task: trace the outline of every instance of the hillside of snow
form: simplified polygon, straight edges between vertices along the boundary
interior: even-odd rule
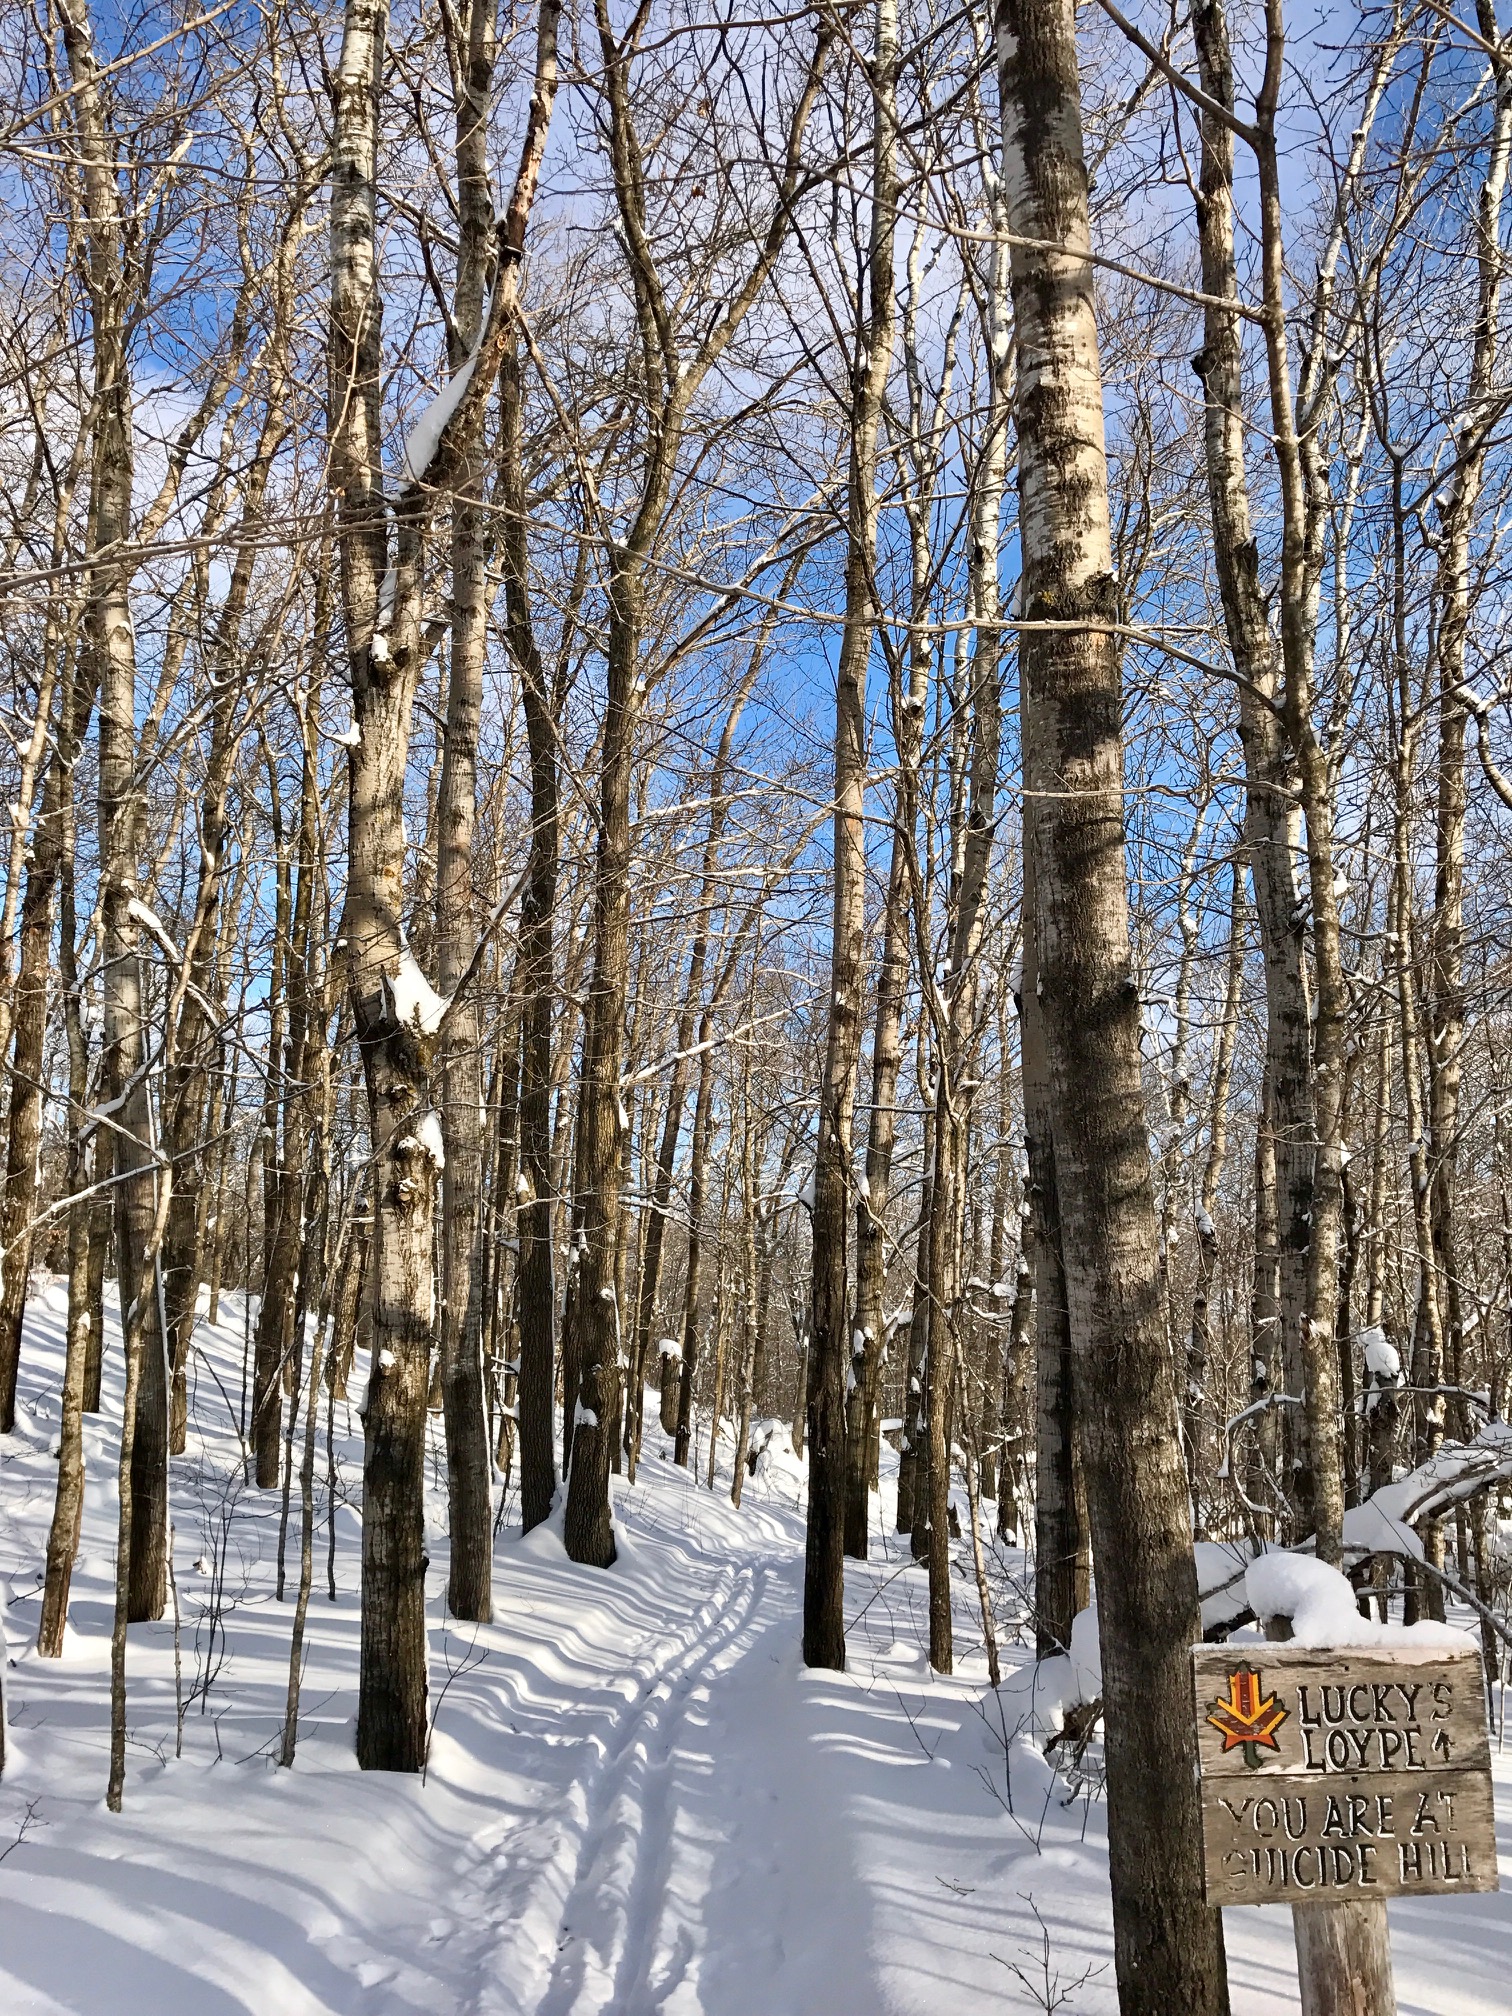
[[[571,1565],[552,1526],[521,1540],[509,1499],[497,1538],[493,1626],[456,1625],[445,1617],[444,1465],[430,1480],[432,1756],[424,1781],[356,1770],[360,1442],[355,1407],[336,1404],[335,1603],[326,1594],[328,1518],[322,1421],[315,1571],[295,1767],[276,1768],[298,1568],[298,1492],[291,1519],[286,1602],[274,1596],[280,1497],[243,1486],[236,1426],[246,1311],[234,1296],[199,1334],[189,1449],[173,1476],[183,1742],[177,1730],[173,1618],[131,1631],[129,1777],[121,1816],[104,1809],[120,1353],[108,1327],[105,1413],[87,1419],[88,1494],[66,1659],[43,1663],[32,1651],[53,1486],[64,1290],[47,1288],[29,1313],[17,1434],[0,1441],[0,1567],[11,1749],[0,1791],[0,2010],[7,2016],[560,2016],[971,2016],[1044,2007],[1030,1986],[1048,1976],[1086,2016],[1114,2010],[1104,1811],[1092,1776],[1074,1792],[1043,1765],[1022,1725],[1028,1675],[989,1689],[967,1547],[961,1547],[955,1677],[931,1677],[923,1658],[925,1578],[889,1530],[893,1485],[884,1475],[871,1563],[847,1565],[849,1671],[811,1675],[799,1662],[804,1476],[779,1432],[739,1511],[730,1507],[727,1446],[714,1493],[673,1464],[653,1427],[637,1485],[615,1484],[621,1559],[607,1574]],[[1512,2009],[1512,1892],[1390,1907],[1402,2016],[1487,2016]],[[1296,2009],[1289,1914],[1252,1910],[1226,1914],[1235,2016]],[[1006,1631],[1022,1615],[1022,1558],[999,1549],[992,1568]],[[1496,1756],[1504,1873],[1512,1877],[1512,1757]]]

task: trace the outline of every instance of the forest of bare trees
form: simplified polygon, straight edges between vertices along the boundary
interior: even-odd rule
[[[500,1530],[558,1522],[572,1562],[614,1570],[617,1502],[658,1448],[736,1505],[774,1437],[807,1463],[802,1660],[846,1667],[846,1566],[889,1546],[923,1578],[929,1666],[951,1672],[963,1588],[993,1666],[1014,1634],[1049,1658],[1096,1595],[1118,1994],[1125,2012],[1214,2016],[1228,2007],[1220,1916],[1202,1903],[1188,1646],[1227,1624],[1202,1544],[1305,1547],[1350,1573],[1368,1615],[1472,1619],[1495,1677],[1512,1638],[1500,1518],[1512,1358],[1512,382],[1504,340],[1512,42],[1491,1],[1388,0],[1288,22],[1283,0],[1123,13],[1113,0],[996,0],[957,10],[878,0],[745,12],[668,0],[284,0],[135,10],[40,0],[4,12],[0,204],[0,757],[9,830],[0,867],[0,1457],[16,1422],[29,1295],[44,1275],[67,1285],[51,1533],[36,1570],[41,1657],[63,1654],[94,1419],[114,1452],[109,1804],[126,1788],[135,1626],[174,1614],[173,1481],[207,1408],[232,1422],[245,1489],[281,1506],[277,1576],[292,1635],[282,1762],[299,1741],[301,1648],[325,1598],[321,1523],[361,1506],[359,1764],[420,1773],[435,1705],[425,1579],[440,1508],[450,1618],[489,1622]],[[240,1387],[213,1377],[197,1331],[239,1297]],[[361,1474],[340,1475],[330,1421],[352,1405]]]

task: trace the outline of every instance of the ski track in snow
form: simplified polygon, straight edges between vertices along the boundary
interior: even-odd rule
[[[675,1962],[659,1984],[650,1979],[658,1949],[658,1908],[671,1857],[674,1817],[672,1780],[690,1706],[706,1702],[724,1656],[762,1627],[757,1617],[768,1577],[765,1568],[750,1568],[721,1576],[719,1590],[700,1617],[696,1632],[643,1693],[618,1730],[615,1746],[587,1788],[588,1821],[562,1918],[558,1953],[538,2016],[577,2016],[588,2009],[663,2008],[683,1971]]]
[[[526,1538],[506,1525],[496,1550],[494,1622],[478,1627],[445,1618],[444,1462],[429,1473],[432,1752],[426,1783],[355,1770],[360,1441],[354,1406],[335,1413],[347,1499],[337,1516],[339,1602],[326,1601],[323,1486],[297,1761],[292,1773],[271,1766],[286,1681],[291,1605],[272,1598],[279,1494],[241,1490],[230,1526],[225,1652],[205,1715],[192,1703],[176,1761],[171,1622],[132,1629],[126,1811],[104,1813],[119,1336],[109,1321],[105,1412],[86,1427],[89,1483],[66,1658],[42,1663],[31,1650],[54,1472],[63,1293],[53,1282],[29,1310],[17,1435],[0,1440],[0,1595],[5,1605],[12,1758],[0,1788],[0,1856],[33,1800],[39,1825],[0,1865],[0,2016],[820,2016],[990,2016],[1037,2007],[1004,1964],[1036,1962],[1041,1911],[1063,1984],[1093,1970],[1064,2006],[1076,2016],[1114,2016],[1104,1814],[1098,1800],[1069,1800],[1024,1737],[994,1741],[970,1575],[958,1581],[956,1677],[928,1674],[924,1579],[889,1530],[893,1483],[885,1474],[873,1561],[847,1564],[848,1672],[808,1673],[800,1664],[803,1475],[781,1438],[738,1512],[728,1504],[729,1448],[715,1494],[668,1461],[649,1393],[646,1449],[637,1486],[614,1482],[620,1561],[606,1574],[567,1561],[555,1519]],[[238,1458],[233,1423],[246,1313],[233,1296],[217,1329],[202,1324],[194,1428],[173,1482],[186,1686],[204,1672],[210,1538]],[[1512,1892],[1391,1907],[1400,2016],[1510,2016]],[[1281,2016],[1297,2007],[1287,1912],[1226,1913],[1234,2016]],[[1512,1773],[1497,1759],[1504,1866],[1512,1877]]]

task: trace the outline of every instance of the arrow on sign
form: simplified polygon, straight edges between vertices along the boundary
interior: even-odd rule
[[[1262,1696],[1262,1682],[1260,1672],[1252,1668],[1240,1668],[1230,1672],[1228,1677],[1229,1693],[1215,1702],[1206,1720],[1223,1736],[1223,1753],[1242,1747],[1246,1764],[1258,1769],[1260,1750],[1280,1751],[1275,1733],[1290,1712],[1278,1703],[1274,1694]]]

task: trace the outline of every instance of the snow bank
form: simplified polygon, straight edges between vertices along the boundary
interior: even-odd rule
[[[1406,1626],[1380,1623],[1360,1615],[1354,1590],[1343,1573],[1310,1555],[1276,1551],[1257,1556],[1246,1569],[1246,1585],[1251,1609],[1262,1622],[1281,1615],[1292,1621],[1294,1643],[1309,1647],[1372,1646],[1473,1648],[1473,1637],[1451,1626],[1428,1622]]]
[[[1072,1711],[1101,1700],[1102,1686],[1096,1603],[1078,1613],[1073,1621],[1069,1652],[1029,1662],[1004,1676],[998,1694],[1006,1718],[1040,1750],[1062,1731]]]

